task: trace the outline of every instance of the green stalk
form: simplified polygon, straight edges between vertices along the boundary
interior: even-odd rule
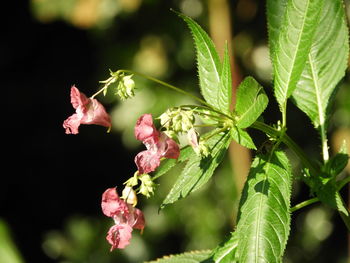
[[[284,132],[283,133],[281,137],[280,138],[281,132],[282,131],[277,130],[274,128],[268,125],[258,121],[252,124],[251,128],[257,129],[275,138],[278,138],[297,155],[305,167],[307,167],[310,171],[314,175],[319,173],[317,167],[314,166],[314,165],[308,158],[302,149]]]
[[[302,202],[294,206],[290,209],[290,212],[293,212],[298,210],[306,206],[310,205],[319,201],[320,200],[316,197],[311,199],[310,199]]]
[[[210,105],[205,101],[192,94],[185,91],[172,85],[160,80],[150,76],[146,75],[142,73],[137,72],[130,70],[119,70],[116,72],[123,72],[132,74],[137,75],[144,78],[152,81],[162,85],[163,86],[164,86],[178,92],[190,97],[207,106],[210,108],[212,108],[212,106]]]

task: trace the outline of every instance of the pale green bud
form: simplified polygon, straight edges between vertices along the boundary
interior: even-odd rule
[[[152,195],[154,194],[154,190],[156,185],[152,180],[150,176],[147,174],[142,174],[139,178],[141,182],[141,184],[139,192],[140,193],[144,195],[148,198]]]
[[[132,97],[136,94],[134,94],[135,87],[135,83],[132,79],[132,75],[127,75],[129,76],[122,76],[118,83],[117,90],[116,92],[122,100],[124,100]]]
[[[181,108],[171,108],[173,109],[169,109],[164,113],[160,116],[160,121],[162,126],[166,128],[167,130],[171,130],[177,133],[180,132],[186,132],[192,128],[195,120],[193,112],[191,111],[182,110]]]
[[[199,147],[198,147],[199,149],[197,154],[203,157],[207,157],[209,154],[209,149],[207,145],[202,141],[199,142]]]
[[[135,172],[134,176],[128,179],[124,184],[127,186],[128,186],[132,187],[137,185],[138,183],[138,172]]]

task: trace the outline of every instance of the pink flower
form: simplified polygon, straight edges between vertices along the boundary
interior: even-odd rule
[[[131,237],[132,228],[127,224],[121,224],[117,225],[113,225],[109,230],[106,238],[107,240],[112,246],[110,250],[111,251],[117,248],[122,249],[129,245]]]
[[[132,235],[131,234],[133,229],[138,229],[143,230],[145,225],[145,220],[142,211],[125,202],[124,200],[119,197],[117,193],[115,188],[109,188],[103,193],[101,205],[103,213],[107,216],[113,218],[115,224],[109,229],[106,239],[112,245],[111,250],[118,248],[122,249],[126,247],[129,243]]]
[[[149,173],[155,170],[160,164],[160,159],[164,157],[165,158],[169,158],[176,159],[179,157],[180,151],[179,147],[175,141],[170,138],[164,133],[157,130],[153,124],[152,115],[150,114],[143,114],[138,120],[135,127],[135,135],[136,139],[142,141],[145,146],[146,146],[147,150],[140,152],[135,158],[135,162],[138,168],[139,174]]]
[[[106,112],[102,104],[97,101],[96,99],[92,99],[88,98],[82,93],[73,85],[71,88],[71,94],[70,92],[71,99],[71,103],[74,109],[76,109],[76,113],[72,115],[64,121],[63,126],[66,130],[66,134],[78,134],[78,129],[81,124],[93,124],[100,125],[106,127],[111,127],[111,121],[109,116]]]

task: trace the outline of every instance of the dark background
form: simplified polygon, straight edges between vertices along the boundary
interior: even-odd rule
[[[144,32],[171,35],[174,42],[181,40],[181,36],[187,29],[169,9],[179,9],[179,1],[144,1],[139,8],[131,14],[123,14],[115,18],[109,27],[102,32],[92,29],[82,29],[61,20],[57,20],[47,23],[40,22],[32,14],[29,1],[7,1],[11,6],[2,11],[3,27],[0,44],[2,85],[3,94],[2,99],[5,111],[3,126],[3,161],[4,165],[0,187],[0,217],[8,223],[14,241],[26,262],[57,262],[62,259],[52,259],[43,252],[42,245],[46,233],[53,229],[63,229],[68,217],[78,214],[95,218],[103,218],[100,208],[100,196],[106,188],[119,185],[132,175],[135,169],[133,159],[139,148],[131,150],[125,147],[118,132],[106,133],[105,128],[93,126],[81,126],[79,135],[66,135],[62,126],[62,121],[74,112],[69,100],[70,85],[76,84],[86,94],[93,94],[96,90],[98,81],[105,78],[109,68],[130,66],[127,46],[136,44]],[[331,234],[310,257],[304,256],[300,262],[342,262],[346,254],[346,231],[338,215],[331,214],[333,229]],[[236,32],[247,31],[257,43],[266,41],[265,11],[263,5],[256,1],[250,1],[257,5],[257,12],[248,22],[234,18]],[[308,149],[311,154],[317,153],[317,135],[304,115],[291,106],[291,122],[306,128],[302,130],[291,131],[291,136]],[[180,252],[183,247],[178,241],[185,235],[169,231],[168,236],[162,240],[154,241],[154,245],[165,244],[162,248],[156,247],[153,256]],[[170,51],[169,56],[172,65],[171,73],[167,77],[170,83],[182,78],[191,78],[196,75],[194,67],[186,69],[176,66],[175,53]],[[294,253],[309,255],[297,244],[301,244],[298,228],[293,226],[289,254],[292,259]],[[298,189],[299,194],[294,201],[301,201],[309,197],[306,188],[301,185]],[[305,212],[298,212],[293,215],[294,225],[305,217]],[[243,74],[255,74],[238,60]],[[265,114],[268,121],[275,121],[273,108]],[[121,61],[114,61],[122,55],[114,55],[110,53],[114,45],[113,50],[125,55]],[[238,1],[231,1],[232,13],[235,13]],[[107,101],[106,105],[107,111],[113,107],[113,101]],[[205,21],[205,10],[199,21]],[[105,242],[102,235],[99,242]],[[110,253],[105,245],[106,253]]]

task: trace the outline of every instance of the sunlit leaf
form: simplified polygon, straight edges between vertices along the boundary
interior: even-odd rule
[[[278,40],[280,31],[280,27],[281,27],[284,15],[288,0],[267,0],[266,2],[267,18],[268,33],[268,37],[270,52],[270,57],[273,58]]]
[[[165,257],[158,259],[154,261],[144,262],[147,263],[199,263],[204,261],[209,257],[210,253],[209,249],[208,251],[196,251],[188,252],[181,254],[165,256]]]
[[[272,60],[274,71],[274,87],[275,95],[280,106],[284,111],[286,101],[296,87],[296,85],[304,68],[307,57],[310,50],[315,31],[318,24],[320,11],[322,8],[323,0],[290,0],[285,8],[285,11],[277,41],[273,38]],[[271,14],[270,16],[270,27],[272,27],[280,21],[271,21]],[[276,39],[276,32],[272,31],[272,37]],[[272,4],[267,6],[271,8]]]
[[[321,18],[318,24],[317,29],[310,52],[307,57],[306,65],[302,73],[301,77],[293,94],[293,98],[296,105],[304,112],[308,115],[316,128],[326,129],[327,111],[332,95],[335,90],[337,84],[344,75],[347,66],[349,47],[349,38],[348,29],[345,18],[345,14],[342,0],[333,0],[331,1],[325,1],[321,14]]]
[[[236,233],[237,231],[238,244],[237,248],[238,262],[242,263],[249,262],[281,262],[281,258],[284,252],[290,229],[290,214],[289,209],[290,205],[291,185],[292,179],[291,170],[288,159],[284,153],[280,151],[274,151],[266,155],[258,155],[254,160],[241,197],[238,222]]]
[[[190,157],[195,155],[195,154],[193,150],[190,146],[185,146],[185,147],[181,149],[179,158],[177,159],[168,159],[162,160],[161,164],[157,169],[153,176],[154,177],[159,177],[166,173],[172,168],[176,165],[189,159]]]
[[[167,205],[175,202],[187,196],[192,192],[196,191],[206,183],[208,182],[217,166],[219,165],[223,158],[231,140],[230,132],[223,133],[217,134],[212,137],[207,141],[209,149],[210,154],[206,157],[195,156],[189,160],[170,191],[163,202],[161,208]]]
[[[235,108],[236,114],[238,115],[237,126],[240,128],[248,128],[251,124],[255,122],[265,109],[268,103],[268,98],[265,93],[262,86],[252,77],[246,77],[238,87],[237,96],[237,100]]]
[[[238,240],[236,232],[233,232],[230,238],[222,244],[213,250],[211,257],[210,256],[211,261],[208,262],[219,263],[232,263],[236,262],[235,259],[237,246],[238,244]]]
[[[219,109],[220,109],[224,112],[228,112],[230,111],[230,107],[232,96],[232,79],[231,74],[230,59],[229,57],[227,43],[225,47],[224,57],[220,79],[221,79],[219,88],[217,105]]]
[[[233,127],[231,130],[231,135],[233,140],[237,142],[239,144],[250,149],[256,149],[256,147],[252,139],[249,134],[245,131],[237,127]]]
[[[208,103],[216,108],[220,108],[220,101],[222,98],[222,94],[220,87],[221,65],[220,59],[214,45],[212,41],[205,31],[194,21],[190,18],[182,14],[178,14],[188,25],[191,31],[194,40],[197,53],[197,63],[199,78],[201,92],[204,98]]]

